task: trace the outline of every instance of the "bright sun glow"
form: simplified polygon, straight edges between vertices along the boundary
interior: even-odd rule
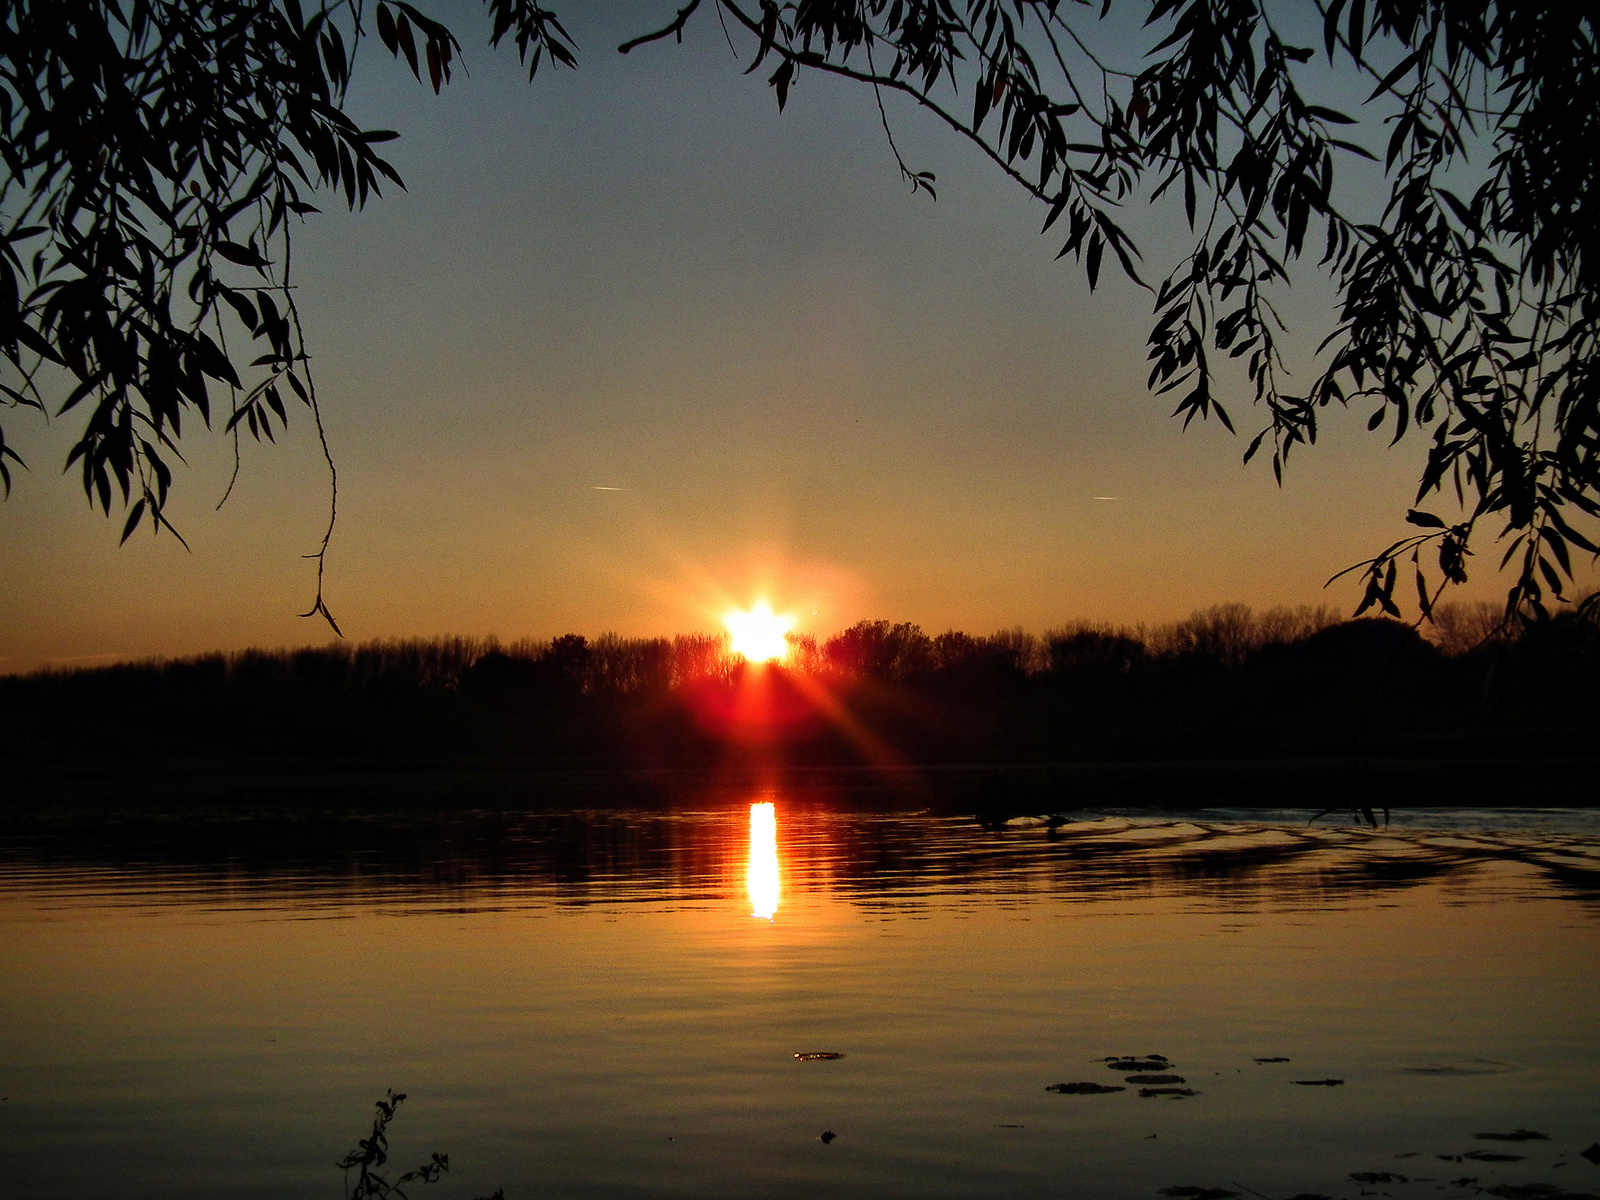
[[[747,611],[734,610],[725,615],[724,621],[732,636],[731,649],[751,662],[767,662],[782,658],[788,649],[785,637],[793,625],[793,617],[774,615],[769,604],[762,600]]]
[[[780,878],[776,839],[776,806],[770,802],[757,802],[750,806],[750,846],[748,864],[747,886],[753,917],[772,921],[780,901]]]

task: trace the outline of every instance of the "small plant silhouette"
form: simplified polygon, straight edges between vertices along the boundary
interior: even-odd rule
[[[419,1180],[424,1183],[435,1183],[449,1168],[447,1155],[434,1152],[429,1161],[391,1181],[378,1171],[388,1160],[387,1127],[407,1095],[388,1089],[386,1098],[376,1101],[377,1111],[370,1136],[359,1140],[357,1146],[335,1165],[346,1172],[345,1188],[346,1200],[408,1200],[402,1185]],[[503,1188],[478,1200],[504,1200]],[[353,1168],[359,1170],[354,1187],[350,1185],[348,1171]]]

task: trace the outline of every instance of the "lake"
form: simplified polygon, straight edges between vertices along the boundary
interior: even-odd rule
[[[344,1175],[332,1165],[365,1134],[386,1088],[408,1094],[388,1133],[396,1169],[448,1152],[451,1173],[412,1196],[603,1197],[1014,1197],[1591,1195],[1600,1192],[1600,1164],[1582,1156],[1600,1137],[1600,816],[1590,810],[1396,811],[1388,828],[1361,828],[1304,810],[1090,813],[984,831],[972,820],[775,792],[574,813],[288,811],[11,822],[0,840],[0,1137],[5,1197],[340,1197]]]

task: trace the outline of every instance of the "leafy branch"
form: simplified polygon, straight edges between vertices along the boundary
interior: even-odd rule
[[[1489,6],[1394,0],[1320,0],[1322,46],[1297,46],[1280,33],[1264,0],[1153,0],[1143,9],[1153,45],[1138,68],[1119,67],[1098,50],[1091,26],[1112,11],[1112,0],[801,0],[716,0],[753,43],[749,72],[770,61],[779,110],[803,71],[818,71],[871,86],[887,133],[881,94],[896,91],[975,146],[1046,210],[1043,230],[1065,223],[1060,253],[1081,261],[1093,289],[1108,249],[1136,284],[1141,253],[1120,217],[1129,201],[1180,195],[1195,248],[1156,286],[1149,386],[1178,396],[1174,416],[1212,418],[1232,430],[1221,371],[1236,360],[1268,421],[1244,451],[1247,463],[1269,442],[1278,482],[1294,447],[1315,444],[1324,408],[1373,401],[1368,430],[1391,426],[1391,443],[1420,430],[1432,439],[1414,506],[1450,488],[1464,517],[1441,531],[1402,541],[1357,567],[1368,587],[1361,607],[1395,611],[1396,557],[1410,558],[1424,617],[1436,595],[1417,552],[1429,548],[1439,587],[1466,580],[1467,538],[1492,515],[1514,571],[1506,617],[1543,618],[1549,598],[1569,599],[1575,552],[1600,555],[1600,386],[1597,224],[1583,209],[1600,169],[1600,55],[1592,13],[1512,1]],[[1290,391],[1274,291],[1291,283],[1291,264],[1314,253],[1313,227],[1323,230],[1318,262],[1339,292],[1338,320],[1319,346],[1320,363],[1304,391]],[[1307,101],[1297,74],[1320,53],[1374,83],[1358,117]],[[1382,162],[1390,192],[1381,214],[1359,214],[1342,208],[1337,172],[1349,158]],[[667,29],[624,47],[682,33],[698,4],[688,5]],[[1488,174],[1468,196],[1455,193],[1479,158]],[[1387,134],[1382,160],[1357,137],[1376,127]],[[912,177],[889,134],[896,163]]]
[[[343,111],[358,44],[368,33],[366,0],[329,0],[308,11],[292,0],[0,0],[0,366],[0,394],[8,408],[82,416],[81,434],[67,456],[91,504],[109,516],[115,502],[125,511],[124,542],[144,523],[179,536],[166,513],[186,417],[211,428],[213,393],[230,398],[222,433],[273,442],[288,423],[291,398],[309,409],[330,474],[329,522],[315,552],[318,591],[307,615],[320,615],[339,632],[323,593],[326,559],[337,515],[337,477],[291,277],[293,225],[316,210],[310,193],[329,190],[353,210],[380,194],[380,180],[404,184],[376,148],[399,134],[358,127]],[[376,0],[374,22],[384,48],[437,91],[450,77],[460,46],[448,29],[402,0]],[[571,41],[555,16],[530,0],[487,0],[493,45],[510,36],[532,76],[544,56],[574,66]],[[25,465],[0,428],[0,482],[9,496],[12,464]]]

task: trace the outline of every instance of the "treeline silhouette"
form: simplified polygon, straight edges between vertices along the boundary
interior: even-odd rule
[[[829,638],[792,637],[786,663],[770,668],[747,665],[720,635],[695,634],[670,638],[565,635],[546,642],[457,637],[223,654],[39,673],[0,680],[0,703],[13,748],[7,773],[47,779],[51,772],[155,762],[382,769],[425,763],[550,768],[706,768],[757,761],[786,768],[1347,757],[1588,757],[1600,674],[1600,631],[1570,612],[1508,637],[1488,608],[1444,608],[1431,639],[1392,619],[1340,620],[1327,608],[1253,610],[1231,603],[1150,628],[1077,623],[1038,636],[1016,629],[982,637],[954,631],[930,636],[914,624],[864,620]]]

